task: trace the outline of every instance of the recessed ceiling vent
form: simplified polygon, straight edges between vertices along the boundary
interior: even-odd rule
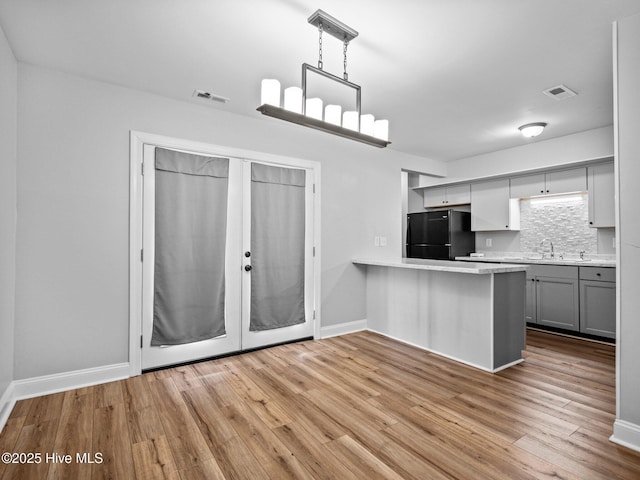
[[[192,96],[195,97],[204,99],[221,103],[226,103],[230,100],[229,98],[214,94],[201,90],[195,89]]]
[[[561,85],[556,86],[543,91],[544,94],[556,100],[563,100],[577,95],[578,94],[567,87],[561,84]]]

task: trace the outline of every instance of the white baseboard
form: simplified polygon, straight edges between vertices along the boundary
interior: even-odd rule
[[[13,382],[8,385],[5,391],[0,397],[0,433],[5,425],[16,401],[14,397],[14,389]]]
[[[367,319],[338,324],[321,327],[320,332],[320,339],[328,338],[332,337],[360,331],[367,329]]]
[[[498,371],[504,367],[494,370],[489,368],[470,362],[463,360],[451,355],[445,354],[437,350],[431,349],[415,343],[372,329],[367,329],[372,332],[386,337],[404,344],[409,345],[445,358],[485,371],[485,372],[494,373]],[[518,360],[512,364],[518,363],[523,360]]]
[[[130,367],[128,363],[123,363],[56,374],[48,375],[21,380],[14,380],[9,386],[0,399],[0,432],[4,426],[17,400],[25,399],[98,384],[124,379],[130,377]]]
[[[640,452],[640,425],[635,424],[623,420],[617,419],[614,424],[614,430],[613,434],[610,438],[610,441],[626,447]]]
[[[50,394],[72,389],[79,388],[123,379],[129,377],[129,363],[116,364],[49,375],[13,381],[15,400],[28,398]]]

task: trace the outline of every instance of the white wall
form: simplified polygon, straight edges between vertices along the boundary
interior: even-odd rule
[[[476,156],[451,161],[447,163],[447,175],[443,178],[421,176],[420,181],[421,186],[480,178],[498,175],[504,175],[534,169],[554,167],[579,162],[610,157],[613,157],[613,125],[548,140],[539,138],[534,142],[521,146]]]
[[[618,359],[618,406],[614,437],[632,442],[640,451],[640,376],[637,369],[640,364],[640,350],[638,346],[640,339],[640,297],[638,293],[640,285],[640,218],[637,213],[640,202],[640,190],[637,185],[640,178],[640,92],[638,88],[640,84],[640,14],[618,21],[617,50],[618,57],[617,68],[617,159],[619,235],[618,259],[619,331],[617,355]]]
[[[15,378],[19,379],[128,361],[128,294],[129,130],[135,130],[207,143],[321,161],[322,165],[322,326],[365,319],[366,312],[364,272],[349,262],[356,256],[392,256],[401,253],[401,191],[400,174],[402,169],[442,174],[445,166],[438,162],[401,154],[390,148],[379,149],[263,116],[253,111],[244,116],[226,113],[223,108],[178,101],[22,64],[18,68],[19,91],[18,106],[18,233],[16,291]],[[388,247],[374,247],[374,235],[385,235],[388,240]]]
[[[13,345],[14,337],[15,262],[16,232],[16,139],[17,117],[17,63],[1,28],[0,29],[0,217],[0,399],[13,379],[14,351]]]

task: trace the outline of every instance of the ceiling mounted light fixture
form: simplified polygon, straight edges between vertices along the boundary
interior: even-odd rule
[[[274,79],[263,79],[261,86],[261,106],[256,109],[263,114],[305,126],[381,148],[389,145],[388,136],[389,120],[375,120],[372,114],[361,114],[361,87],[349,81],[347,71],[347,48],[351,40],[358,36],[358,32],[319,9],[308,18],[308,22],[318,28],[319,36],[319,59],[317,68],[306,63],[302,63],[302,87],[289,87],[284,90],[284,103],[280,104],[280,82]],[[323,102],[321,98],[307,98],[307,73],[313,73],[347,88],[354,89],[356,98],[354,110],[342,111],[342,106],[331,104],[325,106],[323,115]],[[322,39],[323,31],[343,41],[344,68],[343,79],[323,70],[322,52]]]
[[[531,138],[540,135],[548,124],[543,122],[534,122],[536,123],[531,123],[523,125],[518,128],[524,137]]]

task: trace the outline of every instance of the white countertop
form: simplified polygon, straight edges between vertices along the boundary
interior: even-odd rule
[[[473,262],[423,259],[408,258],[386,259],[374,259],[363,258],[351,260],[355,264],[388,267],[449,272],[475,274],[485,274],[506,273],[522,271],[526,271],[528,265],[486,263],[486,262],[479,263]]]
[[[472,263],[482,262],[495,263],[494,262],[512,264],[529,264],[552,265],[580,266],[589,267],[603,267],[616,268],[616,260],[594,259],[588,259],[584,260],[574,259],[552,259],[547,259],[520,257],[502,256],[469,257],[467,257],[456,257],[456,260],[468,261]]]

